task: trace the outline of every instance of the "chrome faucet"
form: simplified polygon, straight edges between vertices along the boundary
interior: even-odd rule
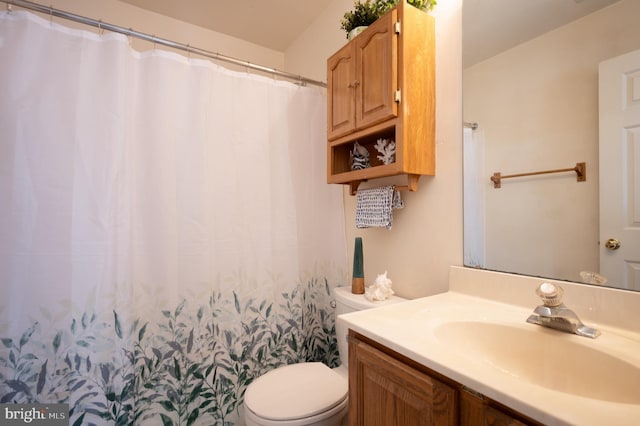
[[[543,304],[536,307],[533,314],[528,317],[527,322],[591,338],[596,338],[600,333],[599,331],[583,324],[575,312],[565,306],[562,300],[563,288],[551,283],[542,283],[535,292],[541,297]]]

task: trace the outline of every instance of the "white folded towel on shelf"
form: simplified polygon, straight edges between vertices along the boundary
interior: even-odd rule
[[[391,229],[393,217],[392,210],[396,208],[400,208],[405,207],[399,193],[393,185],[384,187],[367,189],[357,191],[356,224],[356,228],[381,227]]]

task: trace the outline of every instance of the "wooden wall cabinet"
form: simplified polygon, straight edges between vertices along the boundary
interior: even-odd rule
[[[540,424],[492,400],[470,390],[458,383],[431,370],[349,329],[349,426],[391,426],[395,425],[412,426],[428,425],[493,426],[540,426]]]
[[[397,175],[407,175],[416,185],[420,175],[435,175],[435,23],[433,17],[401,0],[396,6],[327,60],[327,85],[328,183],[350,184],[354,190],[362,180]],[[370,152],[371,167],[360,170],[351,170],[350,153],[356,140]],[[380,137],[396,142],[396,158],[394,163],[384,165],[378,158],[374,145]]]

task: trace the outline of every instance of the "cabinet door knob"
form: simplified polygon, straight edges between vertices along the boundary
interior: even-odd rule
[[[351,88],[355,88],[360,84],[358,80],[355,80],[349,84],[348,87]]]

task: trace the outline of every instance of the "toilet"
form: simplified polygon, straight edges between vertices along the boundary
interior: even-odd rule
[[[336,322],[336,335],[341,363],[339,367],[332,369],[319,362],[310,362],[287,365],[270,371],[257,379],[247,387],[244,398],[244,418],[247,426],[340,426],[348,424],[348,359],[347,328]],[[341,314],[363,310],[400,302],[407,300],[394,295],[384,301],[371,302],[362,294],[356,295],[351,292],[351,287],[339,287],[334,289],[336,305],[335,312],[336,317]]]

